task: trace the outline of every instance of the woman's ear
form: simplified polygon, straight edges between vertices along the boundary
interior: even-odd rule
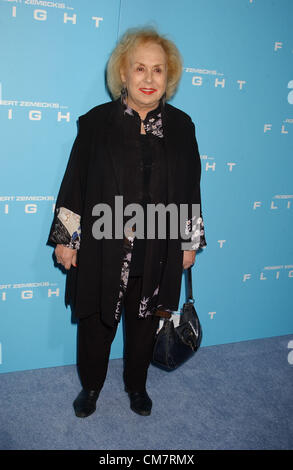
[[[125,71],[124,73],[124,68],[120,68],[120,77],[123,84],[124,86],[126,81]]]

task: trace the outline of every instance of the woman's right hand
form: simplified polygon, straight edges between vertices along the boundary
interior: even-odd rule
[[[68,270],[70,269],[72,264],[75,268],[76,267],[77,255],[77,250],[75,249],[69,248],[64,246],[60,244],[57,244],[55,251],[56,258],[58,263],[61,264]]]

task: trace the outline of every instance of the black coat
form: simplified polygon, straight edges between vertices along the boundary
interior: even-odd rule
[[[114,324],[114,311],[119,292],[121,267],[123,256],[123,239],[95,239],[92,234],[93,223],[98,218],[92,215],[93,206],[102,202],[110,205],[114,212],[114,195],[122,195],[121,183],[123,170],[122,129],[118,111],[121,106],[118,100],[95,107],[79,118],[79,128],[56,202],[56,208],[64,207],[81,216],[81,245],[78,251],[77,268],[71,266],[67,273],[66,296],[66,305],[72,305],[76,318],[81,318],[100,311],[103,321],[110,326]],[[164,132],[164,139],[167,158],[167,195],[168,203],[201,204],[200,188],[201,166],[194,125],[187,114],[169,104],[165,104],[162,117]],[[160,240],[146,240],[146,263],[144,273],[142,297],[150,292],[150,285],[154,288],[160,282],[158,303],[169,309],[176,311],[178,307],[182,277],[183,252],[181,248],[181,236],[177,239],[168,239],[162,271],[162,258]]]

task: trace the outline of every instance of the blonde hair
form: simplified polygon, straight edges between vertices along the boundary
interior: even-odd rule
[[[107,65],[107,85],[114,99],[116,99],[120,96],[123,85],[120,74],[120,70],[125,66],[128,55],[133,49],[139,45],[149,43],[154,43],[160,45],[163,49],[166,55],[167,61],[167,76],[166,99],[170,99],[175,92],[181,76],[182,70],[182,61],[180,53],[175,45],[172,41],[161,35],[152,27],[146,28],[131,28],[126,31],[116,46],[111,55]]]

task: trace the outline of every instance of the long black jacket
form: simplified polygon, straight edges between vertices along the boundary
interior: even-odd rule
[[[105,324],[113,327],[115,320],[114,314],[121,287],[121,270],[125,255],[123,238],[114,238],[115,196],[127,196],[125,181],[131,185],[136,183],[127,173],[124,128],[121,124],[121,104],[119,100],[96,106],[78,119],[78,133],[73,146],[56,202],[56,209],[64,207],[81,216],[81,242],[78,252],[77,267],[71,267],[67,273],[66,294],[65,299],[67,305],[71,305],[77,319],[99,311]],[[165,175],[162,179],[163,188],[161,192],[164,196],[162,201],[158,200],[153,202],[173,203],[179,208],[182,203],[188,204],[191,217],[191,204],[201,204],[200,183],[201,165],[194,125],[187,114],[166,103],[162,110],[162,120],[164,132]],[[142,300],[148,300],[157,291],[156,303],[166,309],[178,310],[182,277],[183,252],[181,245],[182,239],[179,232],[178,239],[169,238],[163,242],[159,239],[147,239],[142,290]],[[113,214],[113,239],[96,239],[93,235],[93,226],[98,217],[93,214],[94,205],[105,203],[111,207]],[[52,235],[57,214],[54,219],[48,241],[57,242]],[[138,118],[134,125],[134,132],[140,132],[140,122]],[[206,245],[204,235],[201,231],[200,248]],[[200,221],[203,214],[200,207]]]

